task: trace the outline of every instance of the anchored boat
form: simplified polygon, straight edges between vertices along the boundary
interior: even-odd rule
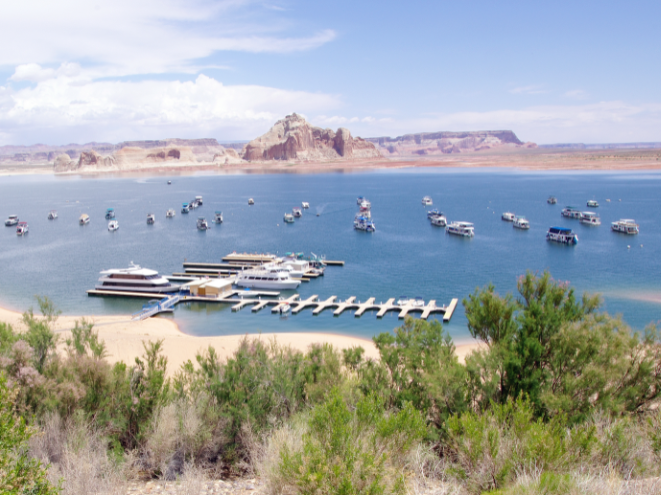
[[[301,218],[302,216],[302,209],[299,207],[294,207],[292,210],[293,216],[297,218]]]
[[[580,218],[580,223],[593,226],[597,226],[601,225],[601,221],[599,215],[593,212],[582,212]]]
[[[515,218],[515,214],[511,212],[504,212],[501,217],[503,221],[513,222]]]
[[[433,203],[432,199],[428,196],[426,196],[422,198],[422,204],[428,206],[433,204]]]
[[[147,224],[152,225],[154,224],[156,219],[154,214],[153,213],[149,213],[147,216],[147,221],[146,219]]]
[[[88,214],[82,214],[79,218],[79,224],[81,225],[85,225],[89,224],[90,220],[90,218]]]
[[[561,211],[561,215],[564,217],[574,219],[580,219],[581,212],[578,208],[571,206],[567,206]]]
[[[208,223],[204,217],[198,217],[197,224],[197,229],[202,231],[206,231],[210,228],[208,224]]]
[[[223,222],[223,216],[221,211],[216,211],[214,215],[214,222],[218,224],[224,223]]]
[[[13,226],[18,224],[19,220],[17,215],[10,215],[5,222],[5,225],[8,226]]]
[[[626,233],[624,234],[634,235],[639,233],[639,227],[633,219],[622,219],[611,223],[611,230],[615,232]]]
[[[458,222],[453,222],[446,226],[446,233],[456,235],[467,237],[474,237],[474,227],[473,223],[460,221]]]
[[[294,223],[295,220],[293,214],[289,213],[285,213],[283,219],[285,223]]]
[[[175,217],[176,213],[174,209],[168,209],[166,213],[166,218],[171,218]]]
[[[16,231],[17,235],[21,236],[25,235],[29,232],[29,228],[27,222],[22,221],[18,223]]]
[[[553,197],[555,196],[551,196],[547,199],[547,203],[553,205],[557,203],[557,198]]]
[[[108,230],[112,232],[116,231],[119,227],[118,222],[117,220],[111,220],[108,224]]]
[[[588,200],[587,202],[587,206],[590,207],[595,207],[593,208],[599,207],[599,203],[595,200]]]
[[[519,216],[514,219],[513,223],[513,227],[519,229],[526,230],[530,228],[530,225],[528,221],[525,217]]]
[[[109,208],[106,210],[105,217],[107,220],[115,218],[115,213],[114,208]]]
[[[53,220],[58,218],[58,214],[56,210],[51,210],[48,215],[48,220]]]
[[[546,236],[547,240],[563,244],[574,245],[578,243],[578,236],[573,233],[571,229],[560,227],[551,227],[548,231]]]

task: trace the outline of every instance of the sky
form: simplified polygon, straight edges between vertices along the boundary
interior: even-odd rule
[[[249,140],[264,133],[278,120],[295,111],[315,125],[332,128],[345,127],[362,137],[391,136],[420,132],[510,129],[522,140],[540,143],[580,143],[661,142],[661,1],[527,1],[363,0],[323,2],[312,0],[36,0],[4,1],[0,19],[0,145],[59,144],[173,138],[215,138],[222,142]]]

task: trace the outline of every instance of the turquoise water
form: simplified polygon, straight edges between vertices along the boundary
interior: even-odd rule
[[[445,304],[493,281],[500,293],[516,290],[516,278],[527,270],[540,271],[548,268],[556,279],[569,281],[578,290],[603,293],[605,309],[638,329],[661,317],[661,304],[631,299],[636,294],[661,294],[661,194],[661,173],[537,173],[490,170],[416,170],[304,175],[225,175],[143,178],[93,178],[24,176],[3,178],[0,183],[0,216],[16,214],[31,225],[28,237],[16,237],[14,228],[0,227],[0,305],[23,311],[34,304],[34,294],[48,295],[65,314],[111,314],[136,312],[143,300],[87,297],[86,290],[94,287],[100,270],[127,266],[131,261],[166,274],[183,270],[183,261],[217,262],[230,251],[283,253],[289,251],[323,254],[329,259],[346,260],[345,267],[328,267],[325,276],[299,287],[302,299],[315,293],[322,299],[336,294],[341,300],[352,295],[363,301],[372,296],[379,302],[399,295],[418,296]],[[297,331],[324,331],[368,337],[400,325],[395,312],[378,321],[373,312],[356,319],[349,311],[335,318],[330,310],[313,317],[310,309],[283,319],[266,311],[232,313],[227,305],[180,304],[173,317],[184,331],[199,335]],[[429,224],[421,198],[428,194],[449,219],[474,222],[476,234],[473,239],[456,238]],[[603,226],[589,227],[560,217],[563,205],[584,206],[588,199],[598,199]],[[374,235],[352,230],[357,195],[370,198],[377,231]],[[578,233],[580,241],[574,248],[545,242],[545,231],[553,225],[569,226]],[[610,221],[633,217],[640,225],[640,236],[628,236],[610,232]],[[506,210],[527,216],[531,224],[530,231],[518,231],[499,217]],[[204,215],[211,222],[215,210],[223,210],[225,222],[204,233],[195,229],[197,216]],[[458,341],[468,336],[461,304],[448,328]],[[293,226],[282,223],[283,214],[306,200],[311,206]],[[181,204],[198,195],[204,196],[204,206],[185,216],[179,212]],[[121,227],[116,233],[108,232],[104,213],[107,207],[114,207]],[[76,221],[82,212],[90,214],[91,223],[81,228]],[[49,209],[57,209],[60,217],[53,222],[46,219]],[[157,223],[148,227],[145,215],[155,212]],[[175,219],[164,218],[168,207],[178,210]],[[545,202],[549,194],[559,197],[555,207]],[[255,206],[247,206],[248,197],[255,197]]]

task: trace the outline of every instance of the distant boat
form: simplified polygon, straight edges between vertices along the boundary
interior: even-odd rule
[[[183,203],[181,211],[181,213],[186,214],[188,214],[190,211],[190,207],[188,203]]]
[[[422,204],[428,206],[433,204],[433,203],[432,199],[428,196],[426,196],[422,198]]]
[[[294,223],[295,220],[293,214],[289,213],[285,213],[283,219],[285,223]]]
[[[116,231],[119,227],[118,222],[117,220],[111,220],[108,224],[108,230],[112,232]]]
[[[297,218],[301,218],[302,216],[302,211],[300,207],[294,207],[292,210],[293,216]]]
[[[622,219],[611,223],[611,230],[615,232],[626,233],[624,234],[634,235],[639,233],[639,227],[633,219]]]
[[[553,205],[557,203],[557,198],[553,196],[551,196],[547,199],[547,203]]]
[[[599,203],[595,200],[588,200],[587,202],[587,206],[590,207],[595,207],[593,208],[599,207]]]
[[[19,219],[17,215],[10,215],[5,222],[5,225],[8,226],[13,226],[18,224],[19,223]]]
[[[566,206],[561,212],[562,216],[567,218],[578,219],[580,218],[581,212],[578,208],[570,206]]]
[[[511,212],[504,212],[501,217],[503,221],[513,222],[515,218],[515,214]]]
[[[114,208],[108,208],[106,211],[105,217],[107,220],[115,218],[115,213]]]
[[[174,209],[168,209],[166,213],[166,218],[171,218],[175,217],[176,213]]]
[[[446,233],[456,235],[467,237],[474,237],[474,227],[473,223],[460,221],[458,222],[452,222],[446,226]]]
[[[573,233],[571,229],[560,227],[551,227],[548,231],[546,236],[547,240],[563,244],[574,245],[578,243],[578,236]]]
[[[16,231],[17,235],[21,236],[25,235],[29,232],[29,228],[27,222],[22,221],[18,223]]]
[[[79,219],[79,224],[81,225],[85,225],[89,224],[90,220],[90,218],[88,214],[82,214]]]
[[[443,227],[447,226],[447,220],[443,213],[434,216],[430,218],[430,223],[435,226]]]
[[[309,203],[307,202],[302,202],[302,208],[307,209],[309,208]]]
[[[171,185],[173,183],[171,182],[173,181],[169,180],[167,182],[168,185]]]
[[[582,212],[580,218],[581,223],[593,226],[597,226],[601,225],[601,221],[599,216],[594,212]]]
[[[221,211],[216,211],[214,215],[214,222],[218,224],[224,223],[223,222],[223,216]]]
[[[210,228],[205,218],[203,217],[199,217],[197,221],[197,229],[203,231],[205,231],[209,229]]]
[[[154,224],[156,219],[154,214],[153,213],[149,213],[147,216],[147,224],[152,225]]]
[[[48,215],[48,219],[51,220],[57,219],[58,218],[58,214],[56,210],[51,210]]]
[[[248,205],[254,205],[254,200],[253,198],[249,198],[248,203]]]
[[[514,219],[513,223],[513,227],[516,228],[524,230],[528,230],[530,227],[530,225],[528,221],[525,217],[519,216]]]

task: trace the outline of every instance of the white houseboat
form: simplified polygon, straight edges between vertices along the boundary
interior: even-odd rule
[[[117,220],[111,220],[108,224],[108,230],[112,232],[117,231],[119,227],[118,222]]]
[[[19,219],[17,215],[10,215],[5,222],[5,225],[8,226],[13,226],[18,224],[19,223]]]
[[[595,200],[589,200],[587,201],[587,205],[588,207],[592,207],[594,208],[599,207],[599,203]]]
[[[114,208],[108,208],[106,211],[105,215],[105,219],[109,220],[115,218],[115,213]]]
[[[639,227],[633,219],[622,219],[611,223],[611,230],[615,232],[626,233],[624,234],[634,235],[639,233]]]
[[[175,210],[173,209],[168,209],[166,213],[166,218],[174,218],[176,214]]]
[[[529,222],[526,218],[521,216],[518,216],[514,219],[513,224],[513,228],[517,228],[519,229],[526,230],[530,228],[530,226]]]
[[[571,206],[567,206],[561,211],[561,215],[564,217],[574,219],[579,219],[581,214],[581,212],[578,208]]]
[[[571,229],[560,227],[551,227],[548,231],[546,236],[547,240],[559,243],[574,245],[578,243],[578,236],[573,233]]]
[[[29,232],[29,227],[27,223],[27,222],[22,221],[17,224],[16,234],[20,236],[25,235]]]
[[[218,224],[224,223],[223,222],[223,216],[221,211],[216,211],[214,214],[214,222]]]
[[[504,212],[501,216],[502,220],[505,221],[509,222],[513,222],[515,218],[515,214],[511,212]]]
[[[285,213],[283,219],[285,223],[294,223],[295,220],[293,214],[289,213]]]
[[[601,225],[601,221],[599,215],[593,212],[581,212],[580,222],[583,224],[595,226]]]
[[[155,224],[155,220],[156,220],[155,216],[153,213],[149,213],[146,220],[147,224],[151,225]]]
[[[197,224],[197,229],[202,231],[206,231],[210,228],[208,224],[208,223],[204,217],[198,217]]]
[[[100,290],[159,293],[174,292],[179,291],[180,285],[171,284],[167,278],[159,275],[157,271],[146,269],[132,263],[129,268],[121,269],[111,269],[100,272],[100,277],[95,287],[98,290]]]
[[[90,220],[90,218],[88,214],[82,214],[79,218],[79,224],[81,225],[85,225],[89,224]]]
[[[370,218],[366,216],[361,214],[357,214],[354,220],[354,229],[362,231],[371,232],[371,233],[376,232],[376,228],[374,222]]]
[[[293,216],[297,218],[301,218],[302,216],[302,209],[299,207],[294,207],[292,210]]]
[[[460,221],[458,222],[452,222],[446,226],[446,233],[456,235],[467,237],[474,237],[474,227],[473,223]]]
[[[51,210],[48,215],[48,220],[53,220],[58,218],[58,214],[56,210]]]
[[[263,289],[288,290],[294,290],[300,285],[301,281],[292,279],[288,270],[275,267],[264,267],[266,268],[242,271],[238,273],[235,284],[240,287]]]
[[[422,204],[428,206],[433,204],[431,197],[427,196],[426,196],[422,198]]]

